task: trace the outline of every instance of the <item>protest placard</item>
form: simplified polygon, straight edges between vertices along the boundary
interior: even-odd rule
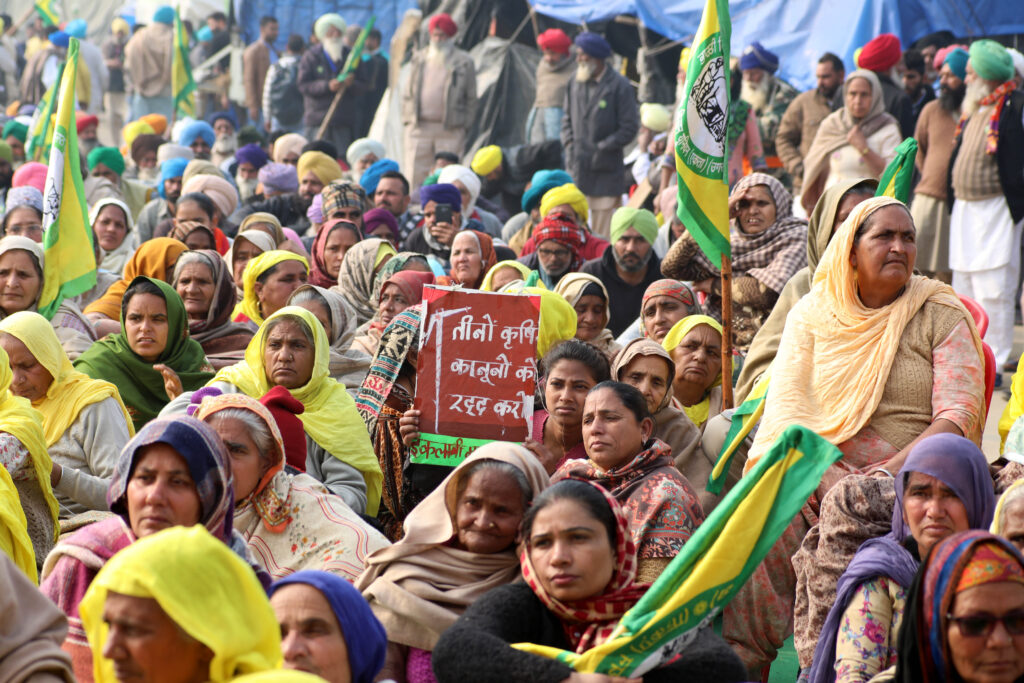
[[[522,441],[530,437],[536,380],[536,344],[539,331],[539,297],[485,292],[427,285],[423,290],[426,305],[417,364],[417,375],[414,407],[420,411],[420,440],[413,446],[410,458],[412,463],[455,466],[480,445],[493,441]]]

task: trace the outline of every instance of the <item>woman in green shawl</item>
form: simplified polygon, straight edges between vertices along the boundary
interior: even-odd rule
[[[115,384],[137,430],[156,416],[170,400],[184,391],[192,391],[205,385],[214,375],[199,343],[189,337],[187,315],[181,298],[169,284],[157,279],[139,276],[132,280],[121,301],[121,332],[96,342],[74,362],[75,368],[95,379],[103,379]]]

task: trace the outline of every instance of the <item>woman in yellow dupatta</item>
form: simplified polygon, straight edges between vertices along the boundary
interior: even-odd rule
[[[284,306],[293,291],[307,282],[309,270],[308,261],[302,256],[283,250],[273,250],[262,253],[250,260],[243,273],[243,296],[232,313],[232,320],[236,322],[251,323],[254,331],[277,310]]]
[[[14,563],[34,584],[38,585],[38,571],[32,541],[28,534],[26,517],[21,505],[18,492],[10,475],[5,468],[0,468],[0,550],[8,556]]]
[[[132,421],[115,385],[107,381],[91,378],[73,367],[49,322],[39,314],[25,311],[14,314],[0,322],[0,345],[8,353],[15,376],[11,390],[29,401],[41,415],[46,446],[53,461],[52,481],[64,516],[95,510],[107,510],[106,495],[121,449],[135,433]]]
[[[674,402],[702,432],[709,419],[722,411],[722,394],[720,386],[722,382],[721,363],[722,326],[713,318],[703,315],[690,315],[675,323],[663,340],[662,346],[671,356],[676,368],[672,384],[674,395]]]

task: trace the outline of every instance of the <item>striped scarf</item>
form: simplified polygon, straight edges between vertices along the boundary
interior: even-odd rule
[[[389,396],[410,351],[418,340],[421,321],[425,311],[423,304],[416,304],[406,309],[392,320],[382,334],[377,352],[355,400],[357,410],[364,420],[370,435],[374,434],[380,413]]]
[[[981,99],[980,106],[994,105],[989,121],[986,137],[986,154],[995,155],[998,149],[999,121],[1003,108],[1010,95],[1016,88],[1016,83],[1012,81],[1006,81],[995,89],[988,95]],[[955,138],[960,139],[963,127],[969,117],[965,112],[958,121],[955,133]]]

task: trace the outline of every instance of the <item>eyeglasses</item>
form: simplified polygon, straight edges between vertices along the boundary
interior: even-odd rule
[[[558,260],[569,258],[571,254],[570,250],[564,249],[553,250],[551,249],[539,249],[537,252],[539,257],[558,259]]]
[[[947,619],[958,626],[961,636],[968,638],[988,637],[994,629],[997,623],[1002,623],[1007,632],[1014,637],[1024,635],[1024,611],[1018,611],[999,616],[983,615],[955,616],[947,613]]]

